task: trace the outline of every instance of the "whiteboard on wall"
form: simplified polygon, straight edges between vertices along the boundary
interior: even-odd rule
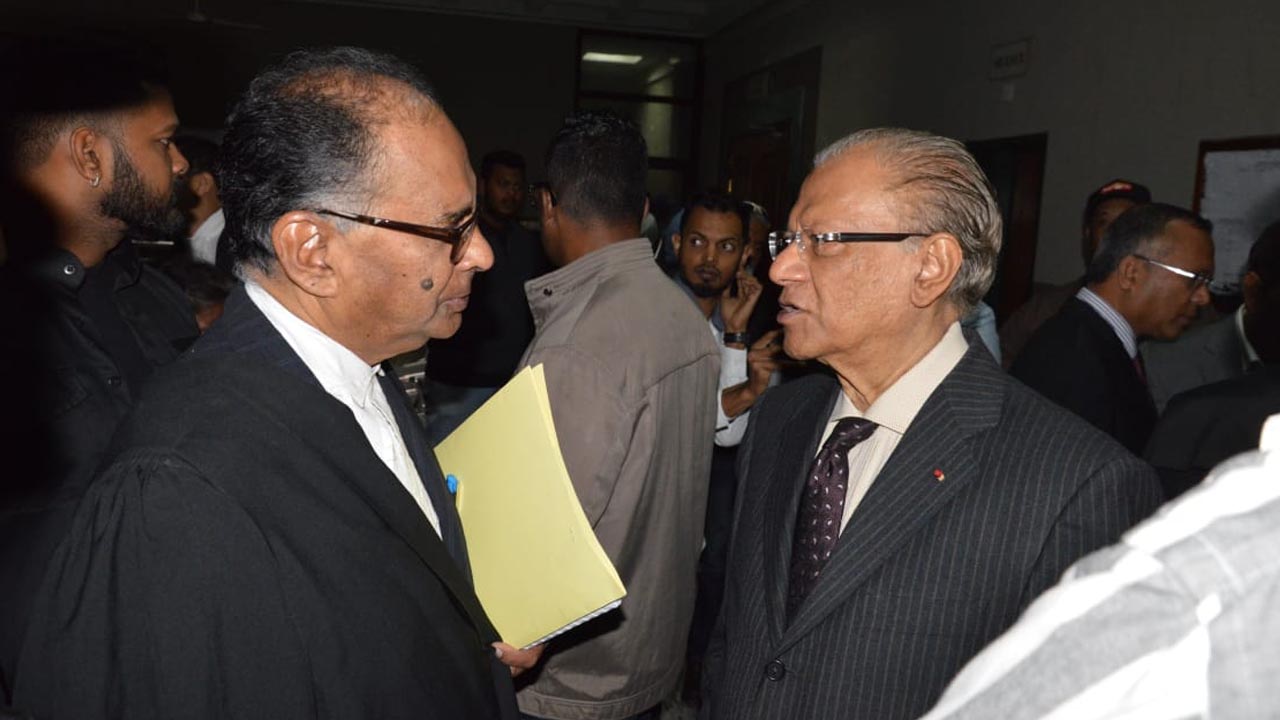
[[[1251,245],[1265,227],[1280,220],[1280,136],[1203,141],[1200,145],[1194,209],[1213,223],[1213,235],[1215,246],[1215,291],[1229,293],[1238,292],[1240,280]]]

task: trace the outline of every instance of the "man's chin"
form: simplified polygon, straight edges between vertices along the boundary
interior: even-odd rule
[[[462,323],[461,314],[442,310],[427,326],[426,333],[429,340],[443,340],[452,337],[461,329]]]
[[[187,227],[186,217],[175,208],[172,212],[145,219],[141,222],[130,224],[128,228],[130,236],[138,239],[155,241],[160,240],[176,240],[185,236]]]
[[[711,298],[718,297],[723,293],[724,287],[717,288],[703,283],[689,283],[686,278],[686,283],[694,295],[699,298]]]

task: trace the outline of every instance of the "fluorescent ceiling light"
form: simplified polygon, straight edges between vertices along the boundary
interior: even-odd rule
[[[585,52],[582,59],[587,62],[632,65],[637,64],[643,60],[643,56],[639,55],[621,54],[597,52]]]

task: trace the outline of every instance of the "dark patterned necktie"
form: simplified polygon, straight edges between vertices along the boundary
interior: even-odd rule
[[[792,549],[787,614],[789,620],[815,585],[838,540],[849,480],[848,453],[856,445],[869,437],[878,425],[863,418],[844,418],[839,420],[812,464],[799,506]]]
[[[1132,357],[1132,362],[1135,370],[1139,378],[1144,385],[1148,384],[1145,368],[1145,364],[1141,355],[1139,354]]]

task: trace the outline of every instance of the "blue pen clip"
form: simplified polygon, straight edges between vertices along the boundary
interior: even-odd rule
[[[447,474],[445,478],[448,492],[452,495],[456,495],[458,488],[458,481],[457,477],[451,474]]]

